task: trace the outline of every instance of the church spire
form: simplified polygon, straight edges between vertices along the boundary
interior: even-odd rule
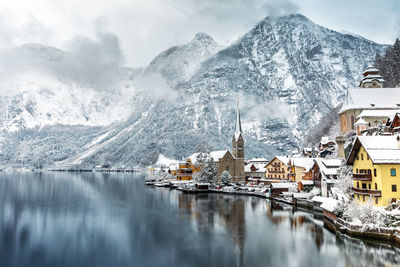
[[[239,137],[241,133],[242,135],[242,130],[240,116],[239,103],[239,99],[237,99],[236,115],[236,119],[235,136],[236,141]]]

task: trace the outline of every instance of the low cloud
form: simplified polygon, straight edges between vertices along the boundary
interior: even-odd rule
[[[236,106],[235,102],[239,99],[240,108],[247,121],[265,121],[271,119],[277,119],[284,120],[290,122],[292,117],[291,113],[291,109],[289,105],[285,102],[281,100],[277,99],[271,100],[264,100],[263,98],[242,93],[237,96],[237,99],[231,99],[231,106]]]
[[[20,88],[12,88],[14,81],[16,87],[20,87],[20,81],[28,79],[25,84],[34,83],[46,82],[46,78],[68,83],[75,83],[79,85],[87,86],[99,90],[109,90],[113,89],[113,85],[116,81],[115,74],[123,65],[124,61],[124,56],[120,46],[119,38],[115,34],[108,32],[98,31],[95,38],[89,38],[85,36],[78,36],[67,42],[65,51],[57,48],[36,43],[13,47],[8,44],[4,45],[0,52],[2,60],[0,63],[0,93],[5,90],[10,91],[10,86],[14,91]],[[26,90],[29,88],[22,88],[21,89]]]
[[[161,74],[154,72],[147,72],[143,73],[136,79],[135,84],[138,89],[146,92],[153,97],[158,98],[163,98],[172,100],[177,98],[178,94],[176,90],[169,86],[165,78],[163,78]]]

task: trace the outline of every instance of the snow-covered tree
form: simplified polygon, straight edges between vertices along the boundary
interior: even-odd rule
[[[379,69],[381,74],[385,80],[385,87],[395,87],[400,86],[400,43],[399,39],[396,40],[393,46],[388,48],[383,56],[377,54],[375,60],[375,66]]]
[[[345,196],[348,200],[353,193],[352,189],[353,185],[353,177],[352,179],[353,174],[353,170],[351,166],[346,165],[342,165],[339,170],[338,179],[338,180],[335,184],[333,190],[332,188],[332,192],[335,197],[336,198],[340,200],[341,196]]]
[[[212,160],[207,160],[203,165],[200,170],[199,174],[196,181],[199,182],[212,183],[212,184],[216,182],[217,172],[217,168],[215,164],[214,164]]]
[[[230,184],[232,177],[229,172],[230,171],[225,170],[221,175],[221,182],[226,185]]]

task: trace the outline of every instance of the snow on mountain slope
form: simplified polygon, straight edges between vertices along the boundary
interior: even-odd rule
[[[90,83],[73,79],[67,69],[68,53],[51,47],[34,44],[19,47],[12,51],[15,55],[8,58],[21,61],[15,66],[10,66],[7,77],[2,77],[0,84],[0,104],[1,108],[0,123],[0,130],[15,131],[24,128],[42,127],[46,125],[54,125],[58,124],[71,125],[106,126],[113,122],[125,120],[133,112],[133,108],[130,104],[130,99],[134,94],[133,78],[139,71],[126,68],[116,68],[107,72],[107,82],[101,81],[102,85],[95,82]]]
[[[83,166],[94,166],[105,162],[117,167],[130,167],[138,164],[147,165],[156,162],[160,154],[170,158],[181,158],[194,152],[197,145],[206,142],[215,150],[230,149],[235,117],[234,112],[236,98],[239,97],[246,142],[246,157],[262,156],[268,158],[276,154],[283,154],[299,146],[303,138],[325,113],[340,103],[347,88],[357,86],[361,73],[374,58],[377,52],[381,52],[387,47],[362,38],[336,32],[317,25],[302,15],[295,14],[276,18],[267,17],[235,43],[221,50],[211,37],[200,33],[188,44],[172,48],[162,53],[154,59],[144,72],[115,80],[127,83],[117,90],[127,90],[131,95],[123,93],[114,95],[115,87],[107,87],[92,99],[87,81],[83,83],[89,90],[86,98],[81,99],[72,107],[64,109],[62,100],[49,109],[63,115],[56,122],[64,124],[70,120],[86,125],[106,125],[114,120],[121,119],[118,123],[99,128],[97,133],[92,132],[93,127],[83,128],[81,141],[77,142],[66,137],[61,148],[67,150],[69,144],[73,149],[59,153],[54,148],[50,148],[57,161],[77,163]],[[45,115],[46,111],[34,112],[41,108],[43,102],[54,98],[39,96],[40,102],[31,96],[26,99],[34,99],[33,107],[22,101],[6,100],[16,122],[10,124],[21,130],[33,113],[32,120],[49,122]],[[31,144],[28,140],[15,138],[14,144]],[[9,116],[1,121],[2,125],[11,121]],[[46,137],[53,136],[50,129],[44,128],[47,132]],[[66,81],[63,76],[57,75],[58,80]],[[108,114],[103,119],[100,114]]]
[[[189,43],[179,46],[174,46],[163,52],[154,59],[145,70],[145,72],[152,73],[152,72],[159,73],[171,84],[175,85],[180,82],[185,81],[190,78],[200,64],[200,63],[214,55],[219,50],[223,47],[219,45],[208,34],[204,33],[197,33]]]

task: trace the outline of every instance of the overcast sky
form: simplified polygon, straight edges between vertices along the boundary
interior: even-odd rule
[[[282,15],[290,13],[301,13],[317,23],[334,30],[351,32],[380,43],[392,43],[400,34],[400,1],[396,0],[303,0],[299,1],[277,0],[112,0],[108,1],[98,0],[37,0],[33,1],[24,0],[0,1],[0,49],[31,42],[37,42],[65,49],[74,44],[74,40],[85,38],[98,43],[105,33],[114,35],[120,43],[125,60],[124,64],[132,67],[148,64],[157,54],[171,46],[188,42],[198,32],[208,32],[219,44],[228,45],[254,26],[260,20],[269,15]]]

